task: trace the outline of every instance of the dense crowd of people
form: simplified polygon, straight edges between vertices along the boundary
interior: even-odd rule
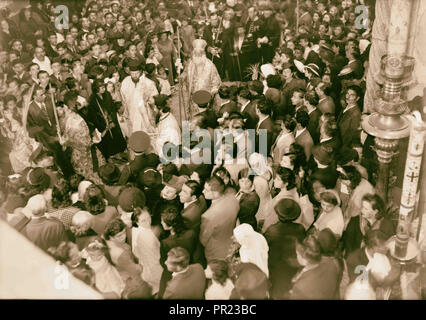
[[[67,267],[70,273],[110,299],[385,299],[398,296],[391,290],[399,276],[399,267],[390,257],[386,242],[395,234],[397,219],[376,191],[377,158],[371,147],[374,139],[361,130],[374,5],[369,1],[342,0],[258,1],[225,0],[115,1],[68,1],[69,16],[68,27],[56,23],[55,1],[32,1],[15,16],[6,9],[1,12],[0,87],[0,177],[0,216],[42,250]],[[370,6],[370,23],[360,29],[355,6]],[[192,137],[184,135],[185,122]]]

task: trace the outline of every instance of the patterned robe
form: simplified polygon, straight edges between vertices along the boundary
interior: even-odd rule
[[[209,92],[213,96],[217,93],[219,88],[221,84],[221,79],[218,72],[216,67],[212,61],[205,57],[205,63],[200,66],[195,65],[195,64],[191,58],[184,72],[184,78],[186,78],[186,82],[189,94],[192,99],[192,94],[200,90],[205,90]],[[192,110],[192,114],[198,113],[198,107],[193,103],[190,104]]]
[[[92,141],[88,126],[85,121],[81,116],[65,107],[64,108],[64,132],[63,134],[65,139],[72,150],[71,162],[76,172],[81,175],[97,184],[103,183],[94,171],[91,150]],[[105,160],[98,149],[96,150],[99,166],[105,165]]]

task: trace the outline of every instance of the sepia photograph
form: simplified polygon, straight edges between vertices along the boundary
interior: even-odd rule
[[[0,0],[0,300],[52,300],[56,301],[139,300],[134,307],[158,312],[159,318],[266,317],[269,308],[293,301],[343,300],[426,300],[426,31],[426,0],[14,0]]]

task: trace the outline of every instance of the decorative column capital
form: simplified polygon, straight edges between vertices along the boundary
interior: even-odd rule
[[[385,164],[391,163],[393,156],[397,155],[398,144],[399,140],[395,139],[384,139],[379,137],[375,137],[375,145],[373,148],[376,153],[377,153],[378,159],[381,163],[387,163]]]

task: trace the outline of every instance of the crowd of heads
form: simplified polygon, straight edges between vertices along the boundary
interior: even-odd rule
[[[386,242],[395,232],[395,219],[375,189],[377,160],[369,157],[369,139],[362,135],[361,125],[371,34],[370,25],[361,30],[356,22],[356,5],[369,5],[369,1],[300,0],[297,7],[294,1],[163,1],[111,1],[69,2],[69,28],[55,26],[55,2],[32,1],[15,17],[7,9],[1,10],[0,85],[1,146],[3,151],[0,192],[2,216],[19,231],[69,269],[73,275],[109,298],[171,298],[168,284],[185,272],[197,272],[194,265],[203,265],[201,281],[208,279],[200,297],[212,297],[213,288],[229,299],[344,298],[344,291],[338,293],[344,272],[349,273],[350,283],[355,281],[354,270],[346,270],[361,252],[371,260],[387,253]],[[211,43],[204,49],[191,51],[192,39],[203,38],[211,27],[222,29],[231,40],[252,34],[254,60],[235,83],[229,67],[234,59],[223,46],[224,60],[214,61],[223,81],[217,94],[198,104],[199,112],[191,118],[191,130],[220,128],[237,138],[243,129],[267,130],[266,154],[253,149],[243,165],[225,163],[224,159],[201,164],[164,163],[146,146],[130,151],[135,143],[128,139],[123,163],[111,161],[97,168],[98,181],[79,174],[66,178],[54,161],[54,155],[35,143],[19,166],[8,156],[22,147],[20,132],[26,129],[27,105],[31,100],[42,103],[54,96],[60,117],[63,104],[83,115],[91,95],[109,92],[119,115],[125,111],[119,94],[121,82],[128,76],[136,83],[143,74],[164,89],[164,80],[172,89],[179,80],[175,65],[164,65],[156,43],[171,41],[183,64],[210,51]],[[210,231],[203,229],[207,223],[200,214],[197,219],[185,214],[194,203],[206,212],[229,197],[238,202],[238,215],[235,220],[229,254],[219,259],[205,259],[200,239]],[[303,293],[298,283],[314,268],[335,269],[336,277],[328,276],[336,290],[323,296]],[[172,91],[155,96],[151,107],[159,123],[161,116],[177,110],[171,103]],[[39,219],[49,219],[53,231],[50,237],[29,230]],[[162,269],[161,285],[155,282],[141,269],[154,270],[158,264]],[[240,147],[236,138],[227,153],[231,159],[236,158]],[[277,276],[277,266],[283,267],[283,277],[289,277],[283,289]],[[367,285],[374,289],[384,284],[376,279]],[[148,249],[138,248],[135,243],[139,236]],[[193,94],[194,101],[204,100],[203,92]],[[109,280],[102,282],[95,280],[101,272]],[[230,110],[220,111],[228,103]],[[358,294],[351,288],[351,298]]]

